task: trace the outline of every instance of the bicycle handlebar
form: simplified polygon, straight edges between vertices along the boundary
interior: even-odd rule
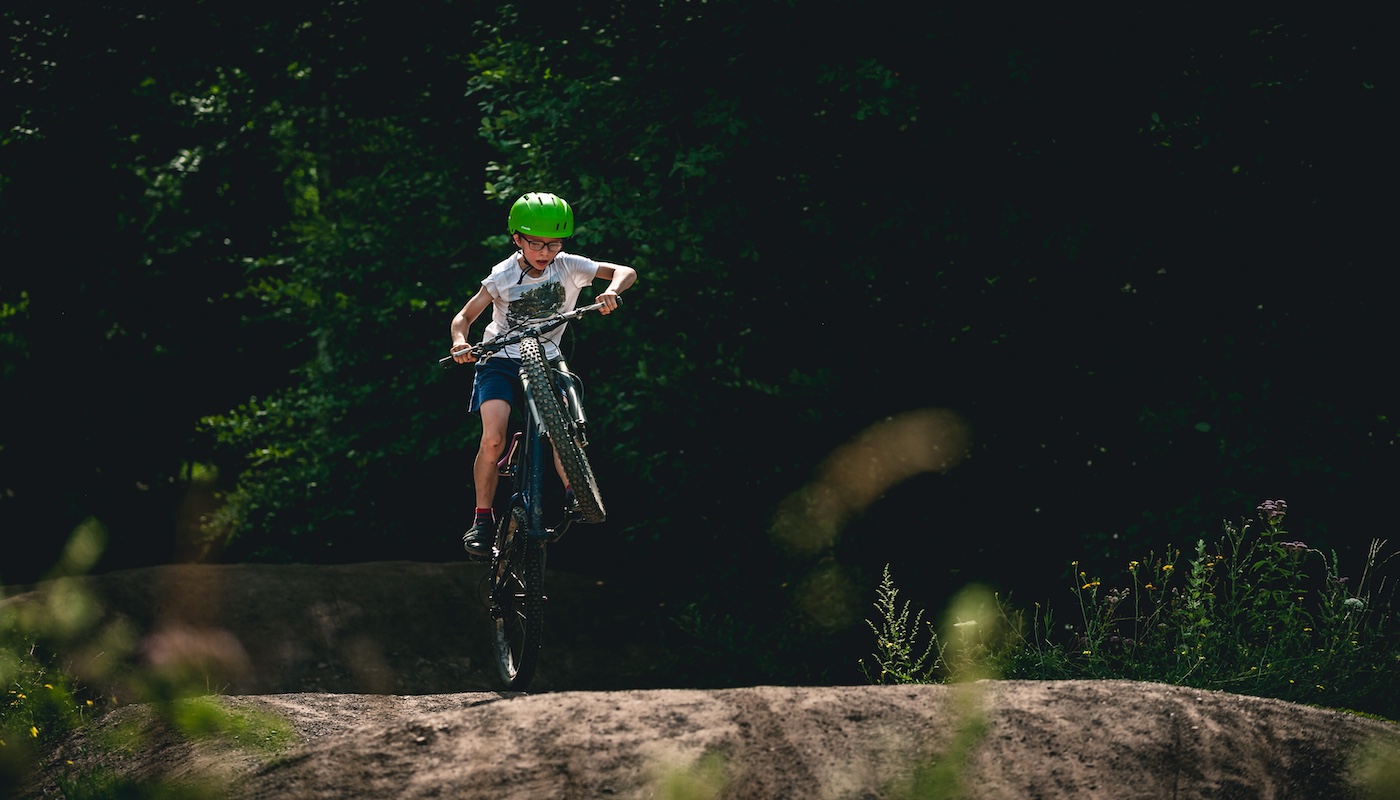
[[[567,312],[557,313],[546,317],[530,320],[496,336],[491,339],[469,347],[469,351],[477,358],[497,352],[509,345],[517,343],[527,337],[538,337],[572,320],[604,307],[602,301]],[[464,352],[459,350],[453,354],[438,360],[439,365],[455,361],[455,356]]]

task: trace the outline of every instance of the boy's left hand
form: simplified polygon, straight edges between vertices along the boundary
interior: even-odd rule
[[[595,301],[603,304],[602,308],[598,309],[600,313],[605,315],[609,314],[618,307],[620,300],[618,293],[610,289],[608,289],[595,296]]]

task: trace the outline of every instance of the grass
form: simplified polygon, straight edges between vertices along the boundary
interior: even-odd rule
[[[1202,537],[1187,554],[1171,546],[1128,563],[1114,581],[1075,561],[1071,611],[1062,615],[1040,604],[1027,613],[998,597],[941,633],[901,602],[887,567],[877,594],[876,652],[861,665],[871,683],[942,682],[989,675],[1010,679],[1132,679],[1219,690],[1368,713],[1388,719],[1400,718],[1400,700],[1392,690],[1400,674],[1400,630],[1391,605],[1393,591],[1382,571],[1388,561],[1384,540],[1374,540],[1355,580],[1344,574],[1337,557],[1290,538],[1284,526],[1286,502],[1272,500],[1259,504],[1257,521],[1223,525],[1223,534],[1210,542]]]

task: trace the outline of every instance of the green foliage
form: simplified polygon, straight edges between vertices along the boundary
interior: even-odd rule
[[[1128,564],[1129,586],[1105,590],[1100,579],[1080,573],[1076,591],[1083,614],[1069,647],[1070,667],[1086,675],[1143,678],[1342,707],[1364,708],[1394,716],[1398,709],[1383,689],[1394,681],[1400,646],[1383,579],[1374,572],[1384,564],[1381,541],[1373,542],[1359,581],[1353,586],[1342,573],[1335,553],[1328,555],[1295,540],[1287,540],[1283,522],[1287,506],[1281,501],[1268,501],[1260,506],[1261,524],[1225,525],[1225,534],[1212,545],[1198,540],[1193,555],[1183,560],[1175,549]]]
[[[95,709],[93,699],[72,673],[70,665],[58,663],[45,644],[80,633],[91,620],[90,603],[65,577],[81,573],[95,561],[103,543],[101,528],[88,524],[76,531],[65,551],[62,562],[54,569],[56,601],[48,608],[33,608],[16,604],[0,605],[0,793],[27,776],[41,751],[57,743],[90,720]],[[4,586],[0,584],[0,598],[4,598]]]
[[[87,741],[116,764],[125,752],[148,746],[156,725],[184,740],[216,739],[276,758],[296,740],[289,722],[273,714],[232,704],[209,695],[211,678],[229,666],[230,655],[217,631],[202,640],[187,630],[168,626],[147,638],[151,663],[141,668],[102,666],[124,663],[136,644],[121,618],[105,624],[97,602],[78,581],[97,562],[106,543],[106,531],[92,520],[75,529],[58,563],[51,567],[42,590],[0,605],[0,796],[24,784],[48,751],[80,729],[92,730],[94,720],[120,702],[96,686],[120,686],[150,706],[154,719],[140,717],[104,729]],[[197,777],[191,780],[131,779],[106,767],[82,774],[53,773],[46,776],[62,787],[66,797],[220,797],[227,792],[215,781]],[[86,663],[59,662],[53,652],[94,654]]]
[[[1383,553],[1385,541],[1374,540],[1355,584],[1342,574],[1337,558],[1286,537],[1284,501],[1266,501],[1259,506],[1260,522],[1224,526],[1224,535],[1212,544],[1199,540],[1192,555],[1184,557],[1175,547],[1127,564],[1127,584],[1111,588],[1085,570],[1078,570],[1073,590],[1078,602],[1078,620],[1057,630],[1050,609],[1037,609],[1028,632],[1022,615],[1004,602],[998,611],[1017,635],[983,653],[990,671],[1005,678],[1054,679],[1080,678],[1149,680],[1357,710],[1396,718],[1400,711],[1392,692],[1400,662],[1400,631],[1391,606],[1393,592],[1381,570],[1391,558]],[[889,599],[892,588],[882,583],[877,608],[899,642],[876,638],[881,652],[904,652],[914,637]]]
[[[862,659],[859,664],[868,681],[873,684],[927,683],[932,681],[940,665],[935,648],[938,644],[937,634],[930,624],[924,622],[922,609],[910,620],[910,602],[898,603],[898,591],[895,587],[887,564],[884,570],[877,592],[875,607],[880,624],[866,621],[876,636],[876,650],[869,665]]]
[[[61,739],[82,724],[92,701],[78,701],[79,686],[76,681],[42,655],[32,635],[16,629],[10,619],[0,620],[0,680],[4,687],[0,700],[0,747],[21,747],[30,739],[41,744],[51,744]]]

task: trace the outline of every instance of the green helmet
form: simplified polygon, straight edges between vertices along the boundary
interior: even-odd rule
[[[571,236],[574,230],[574,218],[572,209],[566,201],[550,193],[529,193],[516,200],[509,213],[508,224],[510,232],[516,232],[554,238],[565,238]]]

